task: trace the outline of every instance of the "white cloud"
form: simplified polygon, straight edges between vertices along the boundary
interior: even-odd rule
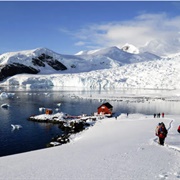
[[[124,45],[125,43],[129,43],[133,44],[138,47],[142,46],[148,42],[149,41],[155,39],[159,39],[168,40],[172,38],[172,37],[176,37],[180,35],[178,33],[180,30],[180,16],[173,17],[169,18],[167,14],[163,13],[159,14],[142,14],[129,21],[114,22],[103,24],[91,24],[83,28],[78,30],[78,32],[73,35],[80,41],[82,45],[85,45],[93,47],[93,46],[106,47],[116,45]]]
[[[77,46],[81,46],[85,45],[85,42],[81,41],[77,42],[74,44]]]

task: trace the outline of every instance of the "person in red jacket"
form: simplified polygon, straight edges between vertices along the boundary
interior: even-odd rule
[[[157,134],[159,138],[159,143],[160,145],[164,145],[165,137],[166,139],[167,135],[168,132],[166,128],[164,123],[162,122],[161,122],[158,130],[158,134]]]
[[[162,118],[164,118],[164,111],[162,114]]]
[[[177,130],[180,134],[180,124]]]
[[[155,135],[158,136],[158,132],[160,127],[161,127],[161,123],[158,123],[158,124],[155,130]]]

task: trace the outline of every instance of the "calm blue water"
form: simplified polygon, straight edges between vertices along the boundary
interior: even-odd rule
[[[70,98],[68,95],[63,92],[46,92],[40,91],[42,92],[37,91],[29,92],[20,92],[16,91],[12,97],[6,98],[0,98],[0,105],[5,103],[10,105],[9,109],[0,108],[0,156],[2,156],[24,152],[38,149],[45,148],[47,144],[51,141],[52,137],[59,135],[63,132],[57,127],[59,126],[50,124],[33,122],[27,120],[28,117],[34,114],[43,114],[39,110],[40,107],[51,108],[55,113],[58,107],[60,112],[65,112],[74,115],[79,115],[84,113],[89,114],[96,111],[96,108],[99,103],[97,101],[93,102],[91,101],[74,98]],[[18,124],[22,126],[22,129],[12,131],[11,124]],[[57,106],[58,103],[62,103],[60,107]],[[12,91],[8,92],[12,94]]]
[[[76,95],[81,94],[93,94],[93,92],[78,91],[74,92],[60,91],[11,91],[7,91],[6,89],[5,93],[14,93],[14,95],[7,98],[0,98],[0,105],[6,103],[10,105],[9,109],[0,108],[0,156],[10,155],[39,149],[46,148],[46,145],[51,141],[52,137],[62,133],[58,126],[50,124],[33,122],[27,120],[28,117],[34,114],[42,114],[39,110],[40,107],[51,108],[55,112],[58,107],[57,104],[62,103],[58,111],[63,112],[73,115],[79,115],[84,113],[89,115],[97,111],[97,107],[99,107],[103,102],[99,100],[88,100],[76,97]],[[114,101],[109,100],[108,102],[113,105],[114,109],[115,115],[118,115],[122,113],[142,113],[147,115],[152,114],[159,112],[165,112],[165,114],[180,114],[179,108],[180,106],[180,102],[162,101],[144,101],[146,102],[134,101],[130,102],[126,101]],[[12,131],[11,124],[18,124],[22,125],[22,129]]]

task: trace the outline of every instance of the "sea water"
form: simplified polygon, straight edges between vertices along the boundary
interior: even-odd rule
[[[30,151],[48,147],[46,146],[51,140],[54,137],[62,134],[62,132],[57,125],[52,124],[48,123],[39,123],[26,120],[32,115],[44,114],[45,112],[42,110],[47,108],[53,110],[53,113],[62,112],[72,115],[91,114],[96,111],[98,105],[98,101],[84,100],[78,98],[74,96],[73,92],[69,93],[68,94],[62,91],[42,91],[6,91],[7,97],[0,98],[0,156],[8,155]],[[22,128],[13,130],[11,124],[20,125],[22,126]],[[6,104],[10,107],[6,108],[2,108],[1,105]]]

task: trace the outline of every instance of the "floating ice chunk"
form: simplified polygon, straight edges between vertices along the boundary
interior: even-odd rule
[[[61,105],[61,103],[59,103],[56,105],[60,107]]]
[[[12,130],[19,129],[23,127],[20,125],[15,125],[11,124]]]
[[[8,98],[8,93],[4,92],[3,91],[0,95],[1,98]]]
[[[50,145],[55,146],[61,145],[59,144],[61,143],[54,141],[56,142],[50,142]]]
[[[15,93],[9,93],[3,92],[1,93],[0,94],[0,98],[10,98],[14,97]]]
[[[44,107],[40,107],[39,110],[41,112],[45,111],[45,108]]]
[[[3,108],[7,108],[5,109],[9,108],[9,105],[5,103],[6,104],[2,104],[1,107]]]
[[[31,89],[31,84],[27,84],[24,86],[28,89]]]

